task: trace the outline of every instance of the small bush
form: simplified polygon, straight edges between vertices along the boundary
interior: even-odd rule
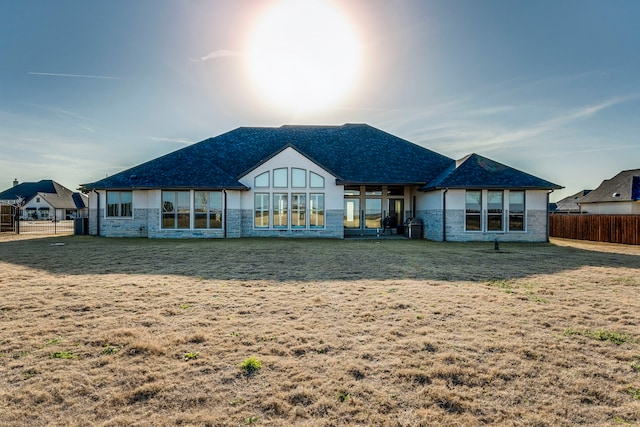
[[[246,359],[240,364],[240,368],[245,371],[248,375],[250,375],[262,368],[263,364],[260,360],[254,357],[250,357]]]
[[[199,355],[199,353],[197,352],[187,352],[189,353],[185,353],[184,358],[185,361],[195,360],[198,359]]]

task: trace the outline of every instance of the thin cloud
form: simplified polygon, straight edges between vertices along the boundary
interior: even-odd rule
[[[151,136],[146,138],[147,139],[158,142],[175,142],[188,145],[193,143],[194,142],[185,138],[168,138]]]
[[[219,49],[208,54],[198,59],[190,58],[189,61],[192,62],[204,62],[213,59],[232,57],[239,56],[242,54],[239,52],[229,50]]]
[[[43,76],[63,77],[74,78],[83,78],[100,79],[115,80],[119,80],[117,77],[109,76],[92,75],[78,74],[56,73],[39,72],[27,72],[28,75]]]

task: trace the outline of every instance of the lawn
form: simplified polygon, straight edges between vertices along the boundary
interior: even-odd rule
[[[0,237],[0,425],[81,425],[126,426],[169,425],[232,426],[339,426],[504,425],[508,426],[633,425],[640,422],[640,247],[554,240],[551,244],[501,244],[498,252],[489,244],[460,244],[405,240],[327,240],[283,239],[195,240],[111,239],[82,236],[48,238]]]

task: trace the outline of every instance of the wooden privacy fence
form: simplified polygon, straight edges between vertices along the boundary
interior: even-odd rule
[[[594,241],[627,244],[636,245],[640,244],[640,215],[607,215],[585,214],[550,214],[550,236],[553,237]]]

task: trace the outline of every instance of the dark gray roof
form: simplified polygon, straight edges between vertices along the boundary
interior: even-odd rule
[[[0,193],[0,200],[15,200],[19,197],[26,201],[30,199],[38,193],[55,193],[56,189],[53,180],[43,180],[36,182],[26,182],[19,184],[1,192]]]
[[[0,200],[17,200],[19,196],[24,204],[26,203],[39,194],[49,205],[56,209],[79,209],[87,207],[88,198],[78,193],[74,193],[69,189],[52,180],[43,180],[36,182],[25,182],[12,187],[0,193]]]
[[[640,200],[640,169],[633,169],[620,172],[614,177],[608,180],[604,180],[599,187],[592,191],[581,200],[581,203],[615,202],[626,201],[636,201]]]
[[[363,183],[409,184],[424,185],[433,179],[454,160],[400,138],[364,124],[348,124],[340,126],[284,126],[276,128],[242,127],[216,137],[205,140],[98,181],[83,185],[84,189],[148,188],[245,188],[237,179],[289,145],[335,176],[340,183]]]
[[[593,190],[584,189],[572,195],[566,197],[560,200],[555,203],[555,211],[562,212],[579,212],[580,208],[579,204],[585,196]]]
[[[451,165],[430,183],[423,187],[423,190],[442,188],[493,188],[516,189],[559,189],[563,187],[497,162],[474,153],[465,157]]]

